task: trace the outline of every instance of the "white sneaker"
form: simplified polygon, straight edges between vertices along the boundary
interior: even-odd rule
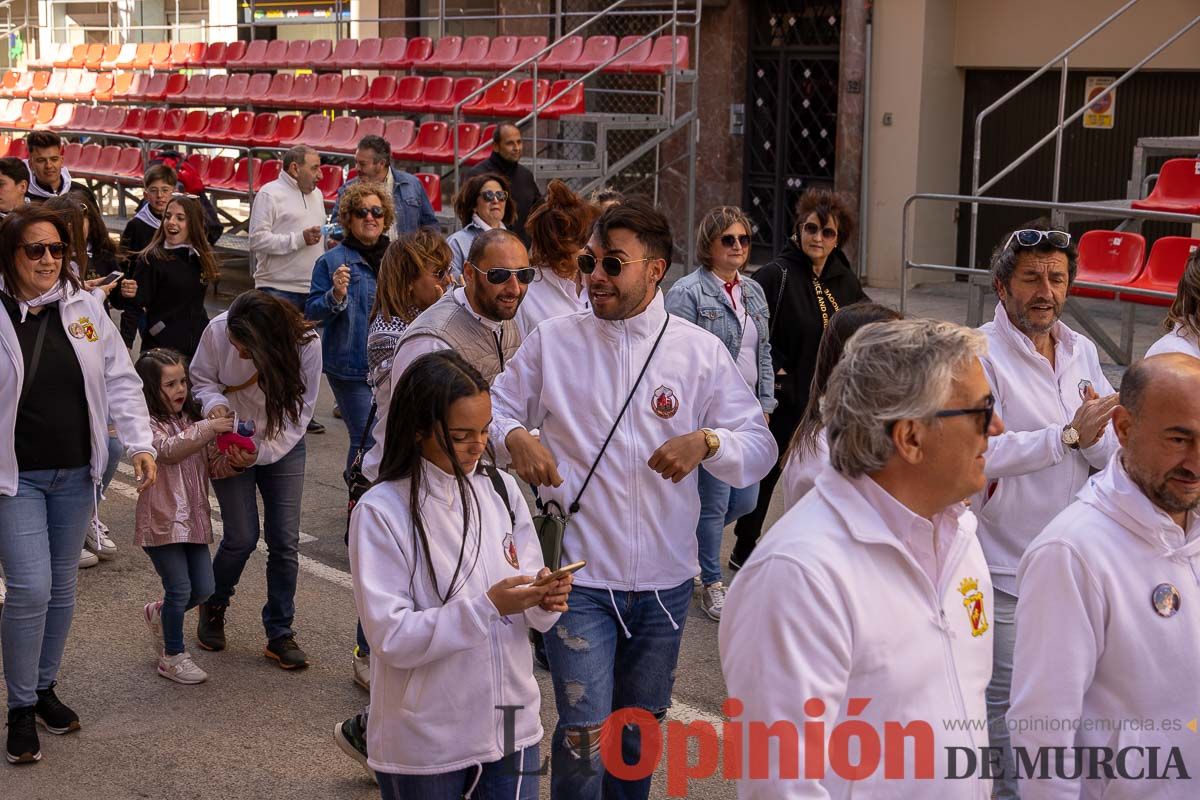
[[[202,683],[207,680],[208,675],[194,663],[189,653],[185,652],[172,656],[161,655],[159,659],[157,669],[159,675],[180,684],[191,685]]]
[[[352,666],[353,672],[353,679],[356,684],[365,690],[369,692],[371,679],[370,656],[360,654],[357,645],[354,650]]]
[[[96,566],[100,560],[96,554],[85,548],[81,553],[79,564],[79,568],[82,569],[90,568]]]
[[[85,548],[94,553],[102,559],[108,559],[114,555],[117,549],[115,542],[108,536],[109,529],[101,522],[94,518],[93,519],[85,540]]]
[[[726,591],[722,582],[718,581],[704,587],[700,597],[702,610],[713,620],[720,621],[726,595]]]
[[[6,586],[4,578],[0,576],[0,607],[4,604],[6,597]]]
[[[161,612],[163,601],[159,600],[145,604],[143,611],[143,618],[148,628],[155,638],[156,642],[161,646],[163,633],[161,617]]]

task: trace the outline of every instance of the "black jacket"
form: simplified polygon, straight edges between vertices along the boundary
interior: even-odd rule
[[[508,180],[511,186],[512,198],[516,208],[516,218],[510,229],[520,237],[528,246],[529,240],[525,230],[525,223],[531,210],[542,201],[542,196],[531,171],[515,162],[509,162],[493,152],[488,159],[473,167],[465,173],[467,177],[491,173],[500,174]]]
[[[769,307],[773,366],[776,371],[776,394],[779,404],[776,414],[798,420],[806,407],[824,323],[814,286],[811,259],[790,239],[776,259],[755,272],[751,277],[763,287]],[[828,258],[819,279],[841,307],[869,299],[841,250],[837,249]],[[830,317],[835,311],[827,301],[826,310]]]
[[[157,232],[157,228],[152,227],[141,219],[131,218],[122,231],[120,237],[120,248],[122,255],[131,259],[135,258],[136,254],[148,247]]]
[[[120,308],[144,308],[146,313],[142,349],[146,350],[155,347],[168,347],[178,350],[190,359],[196,351],[201,336],[209,321],[204,302],[208,286],[202,279],[202,272],[199,260],[190,249],[180,248],[166,251],[167,259],[141,258],[131,263],[128,277],[138,282],[138,291],[133,299],[122,299],[116,291],[110,299]]]

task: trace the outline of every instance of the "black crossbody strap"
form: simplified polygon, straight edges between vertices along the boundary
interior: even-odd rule
[[[782,298],[788,275],[788,269],[781,265],[782,276],[780,286],[777,293],[775,309],[771,316],[768,334],[769,340],[773,335],[774,328],[780,315],[781,305]]]
[[[373,400],[365,426],[361,435],[357,450],[361,451],[365,449],[366,441],[372,430],[377,414],[377,403]]]
[[[489,478],[492,484],[494,491],[500,496],[509,515],[511,524],[515,527],[516,518],[509,497],[507,490],[500,475],[498,470],[492,465],[482,465],[482,468]]]
[[[29,368],[24,377],[22,387],[18,401],[18,409],[19,409],[31,388],[38,369],[49,317],[49,313],[43,309],[40,321]]]
[[[573,515],[579,512],[579,502],[620,423],[633,398],[656,351],[666,331],[670,316],[669,312],[660,331],[623,406],[617,416],[599,452],[574,500],[569,507],[569,513]]]

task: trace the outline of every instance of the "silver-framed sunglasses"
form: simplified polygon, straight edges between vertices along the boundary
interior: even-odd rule
[[[1071,236],[1068,232],[1057,230],[1050,230],[1046,231],[1031,229],[1020,229],[1014,231],[1006,243],[1005,248],[1009,248],[1014,240],[1022,247],[1036,247],[1045,242],[1051,247],[1058,249],[1065,249],[1069,247],[1071,242]]]

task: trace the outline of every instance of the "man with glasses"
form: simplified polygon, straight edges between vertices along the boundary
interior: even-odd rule
[[[1005,777],[997,780],[995,798],[1009,800],[1018,797],[1005,721],[1012,676],[1018,565],[1025,550],[1046,525],[1072,502],[1094,469],[1103,468],[1119,444],[1108,423],[1119,400],[1101,368],[1096,347],[1090,340],[1067,327],[1060,319],[1077,266],[1077,253],[1068,233],[1050,229],[1046,221],[1038,221],[1008,234],[991,259],[992,280],[1000,299],[993,320],[982,328],[988,339],[988,353],[982,362],[1008,432],[993,439],[987,453],[987,486],[974,503],[980,526],[979,534],[996,589],[994,668],[988,692],[989,730],[993,746],[1004,750]]]
[[[409,173],[392,165],[391,144],[381,136],[369,135],[359,141],[354,157],[358,175],[340,187],[329,220],[335,223],[339,220],[339,208],[342,195],[346,188],[360,179],[381,184],[392,197],[395,205],[395,222],[387,233],[393,242],[399,234],[413,232],[422,227],[438,227],[438,222],[430,202],[419,180]]]
[[[831,464],[818,476],[814,489],[784,514],[754,550],[730,588],[719,633],[722,668],[740,731],[783,724],[794,733],[766,752],[754,752],[755,735],[724,744],[766,761],[764,776],[743,770],[737,796],[743,800],[868,796],[978,800],[989,795],[978,770],[959,780],[948,774],[946,756],[951,748],[977,753],[986,742],[980,729],[986,717],[985,691],[992,665],[991,584],[973,516],[962,502],[985,485],[985,450],[1003,430],[981,363],[986,343],[980,332],[942,321],[913,319],[866,325],[853,336],[832,373],[821,405]],[[866,737],[835,735],[846,719],[880,733],[897,726],[930,728],[933,772],[921,778],[922,745],[893,747],[889,734],[886,759],[855,756],[855,748],[867,752]],[[866,766],[867,774],[848,780],[845,764]],[[819,774],[812,764],[834,766]]]
[[[520,477],[539,489],[540,500],[571,515],[565,530],[562,563],[588,562],[576,575],[571,607],[545,639],[559,717],[552,742],[552,796],[577,800],[648,797],[651,779],[625,781],[605,772],[600,759],[601,731],[612,713],[624,709],[646,720],[663,719],[669,708],[682,635],[699,568],[695,532],[700,510],[696,471],[701,462],[713,476],[736,487],[748,487],[768,471],[779,455],[756,399],[721,340],[689,322],[669,316],[658,286],[670,264],[672,237],[667,218],[647,203],[634,199],[603,212],[579,261],[592,309],[546,320],[534,329],[494,385],[492,439],[499,461],[509,460]],[[604,736],[619,736],[627,764],[640,761],[641,728],[617,721]]]

